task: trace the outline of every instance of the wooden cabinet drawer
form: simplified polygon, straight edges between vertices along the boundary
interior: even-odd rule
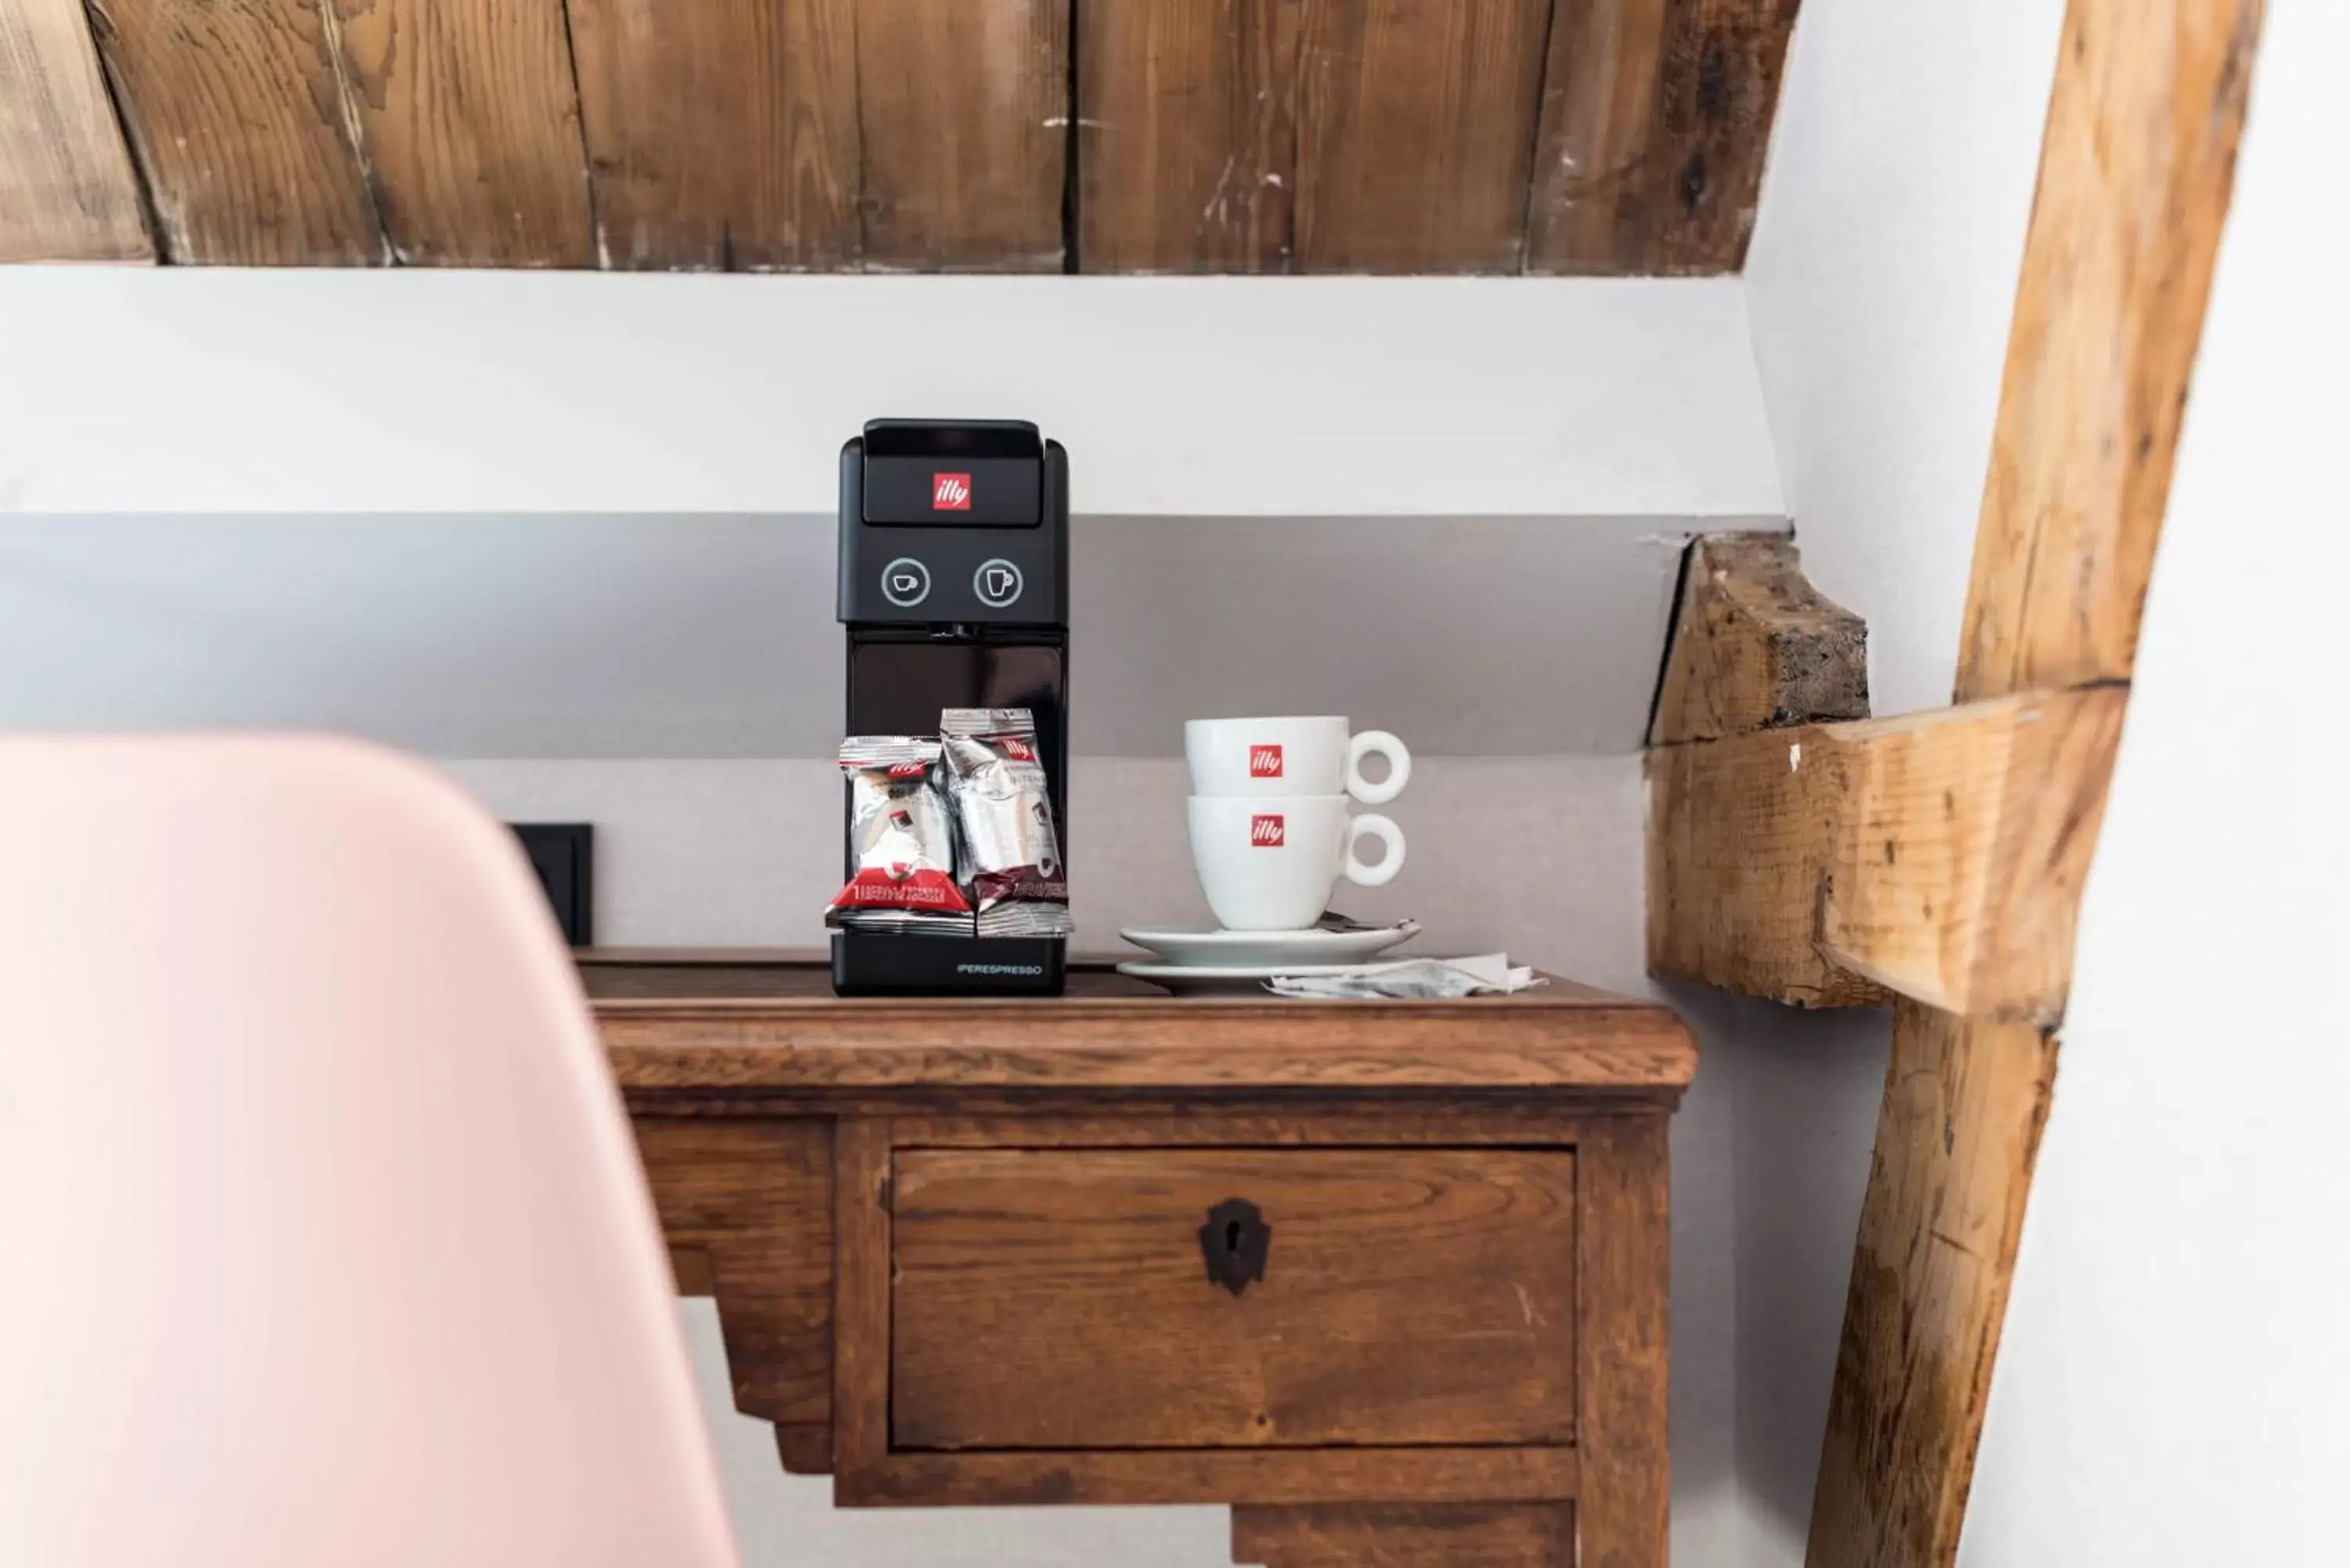
[[[894,1162],[890,1429],[896,1449],[1148,1449],[1249,1446],[1554,1444],[1574,1439],[1575,1168],[1571,1150],[1401,1148],[899,1149]],[[1203,1244],[1211,1211],[1234,1199],[1254,1206],[1270,1232],[1263,1275],[1237,1293],[1212,1280],[1203,1245],[1231,1240],[1230,1220]]]

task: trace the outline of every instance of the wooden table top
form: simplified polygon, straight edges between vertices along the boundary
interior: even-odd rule
[[[1180,1091],[1549,1088],[1678,1093],[1695,1075],[1696,1046],[1669,1007],[1558,979],[1520,994],[1448,1001],[1313,1001],[1274,998],[1177,998],[1115,973],[1110,960],[1074,960],[1064,998],[836,998],[823,956],[776,950],[600,950],[579,952],[580,971],[618,1079],[626,1091],[962,1088]]]

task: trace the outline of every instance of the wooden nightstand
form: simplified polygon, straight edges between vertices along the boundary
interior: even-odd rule
[[[586,953],[581,967],[642,1148],[682,1292],[716,1297],[739,1408],[775,1423],[785,1469],[831,1474],[842,1505],[1232,1503],[1236,1560],[1285,1568],[1346,1563],[1545,1564],[1653,1568],[1666,1560],[1668,1117],[1696,1067],[1693,1044],[1669,1009],[1561,981],[1510,999],[1401,1003],[1172,1000],[1088,966],[1060,1001],[837,1001],[818,962],[758,954]]]

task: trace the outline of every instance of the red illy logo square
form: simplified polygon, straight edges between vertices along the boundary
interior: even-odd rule
[[[1285,842],[1285,817],[1280,814],[1253,815],[1251,824],[1251,842],[1253,846],[1267,847],[1282,847]]]
[[[971,475],[966,472],[939,472],[934,474],[932,510],[970,510],[972,503]]]
[[[1269,745],[1251,745],[1249,754],[1249,776],[1263,778],[1278,778],[1284,776],[1284,749],[1280,744]]]

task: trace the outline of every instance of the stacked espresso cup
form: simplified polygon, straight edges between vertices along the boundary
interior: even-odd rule
[[[1405,837],[1393,821],[1377,813],[1349,814],[1350,802],[1378,805],[1397,798],[1409,780],[1410,753],[1395,735],[1376,730],[1351,735],[1344,716],[1196,720],[1186,722],[1185,743],[1193,792],[1188,803],[1190,840],[1199,881],[1215,918],[1229,931],[1279,931],[1309,929],[1320,919],[1339,877],[1369,888],[1393,881],[1405,862]],[[1376,783],[1364,779],[1361,763],[1374,753],[1386,758],[1388,774]],[[1357,850],[1365,836],[1380,839],[1386,852],[1375,864],[1362,861]]]

